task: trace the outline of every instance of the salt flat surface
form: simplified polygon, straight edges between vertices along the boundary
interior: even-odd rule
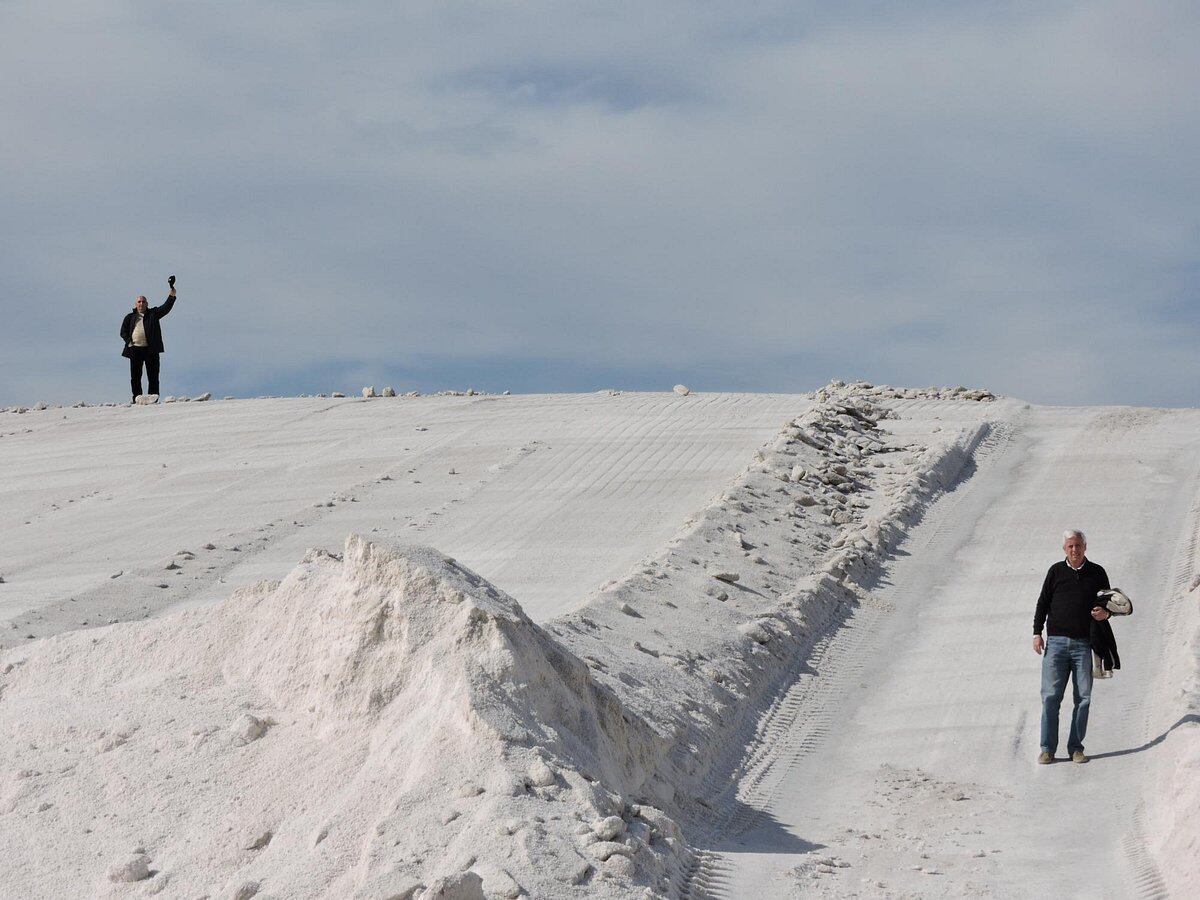
[[[104,896],[605,897],[1188,896],[1197,883],[1195,817],[1200,810],[1200,411],[1045,407],[955,392],[894,392],[838,383],[813,395],[616,395],[251,401],[0,415],[0,622],[0,833],[13,861],[10,882],[25,896]],[[1039,660],[1029,647],[1034,598],[1066,526],[1088,531],[1089,553],[1135,601],[1135,616],[1115,623],[1124,669],[1095,687],[1086,765],[1036,766]]]
[[[236,585],[285,575],[310,546],[340,547],[347,533],[429,544],[457,557],[514,595],[534,619],[545,619],[572,606],[605,581],[617,577],[673,534],[683,519],[706,502],[788,418],[804,411],[810,400],[794,394],[600,394],[582,395],[246,400],[136,407],[49,410],[4,416],[0,424],[0,590],[0,620],[20,620],[6,641],[129,618],[169,606],[224,599]],[[198,553],[196,561],[163,571],[181,548]]]

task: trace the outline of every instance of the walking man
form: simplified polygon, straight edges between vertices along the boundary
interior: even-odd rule
[[[1058,740],[1060,707],[1068,678],[1072,681],[1074,702],[1067,748],[1072,762],[1087,763],[1084,747],[1093,679],[1091,622],[1108,620],[1109,614],[1097,592],[1110,589],[1109,580],[1105,569],[1085,558],[1086,538],[1082,531],[1072,529],[1065,532],[1063,547],[1066,559],[1053,564],[1047,573],[1037,603],[1033,627],[1033,650],[1043,656],[1041,684],[1042,707],[1039,764],[1048,764],[1054,761]],[[1048,633],[1045,641],[1041,635],[1044,624]]]
[[[125,316],[120,329],[120,335],[124,342],[123,356],[129,358],[132,396],[135,401],[142,393],[142,370],[144,365],[147,373],[148,395],[159,395],[159,356],[164,350],[159,320],[170,312],[176,300],[175,275],[168,278],[169,293],[165,302],[157,307],[149,308],[147,298],[141,295],[136,298],[134,310]]]

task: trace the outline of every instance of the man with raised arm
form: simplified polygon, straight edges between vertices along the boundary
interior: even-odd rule
[[[121,326],[120,335],[124,342],[123,356],[129,359],[131,388],[134,402],[142,393],[142,368],[146,368],[149,395],[159,395],[159,355],[164,352],[164,348],[159,320],[170,312],[176,300],[175,275],[168,277],[169,293],[165,302],[157,307],[149,308],[146,296],[137,296],[133,311],[126,315]]]
[[[1082,531],[1071,529],[1063,535],[1065,559],[1052,565],[1047,573],[1037,603],[1033,627],[1033,650],[1043,656],[1041,684],[1042,707],[1039,764],[1054,762],[1058,741],[1060,707],[1068,678],[1072,679],[1074,704],[1067,747],[1072,762],[1087,763],[1084,746],[1093,680],[1091,621],[1104,621],[1110,616],[1098,591],[1110,589],[1108,575],[1102,567],[1086,558],[1086,538]],[[1042,638],[1043,625],[1047,632],[1047,639]]]

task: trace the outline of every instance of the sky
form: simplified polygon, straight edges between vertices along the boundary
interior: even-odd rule
[[[809,391],[834,378],[911,386],[968,384],[1038,403],[1200,406],[1200,9],[1194,2],[625,2],[187,3],[6,0],[0,13],[0,405],[128,399],[128,371],[117,330],[138,293],[160,304],[174,272],[181,297],[164,324],[163,394],[290,395],[378,387],[533,392],[639,390]]]

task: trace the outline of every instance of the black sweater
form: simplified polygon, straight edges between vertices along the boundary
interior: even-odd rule
[[[164,349],[159,320],[169,314],[176,300],[175,294],[171,294],[161,306],[146,309],[143,318],[143,325],[147,341],[146,352],[164,353]],[[123,319],[120,331],[120,335],[124,342],[123,356],[128,357],[132,354],[132,333],[137,321],[136,308]]]
[[[1080,571],[1074,571],[1064,559],[1052,565],[1048,571],[1037,602],[1033,626],[1034,634],[1040,634],[1045,624],[1048,635],[1085,639],[1091,639],[1091,609],[1103,606],[1103,602],[1097,595],[1097,591],[1110,589],[1108,576],[1102,567],[1086,559]]]

